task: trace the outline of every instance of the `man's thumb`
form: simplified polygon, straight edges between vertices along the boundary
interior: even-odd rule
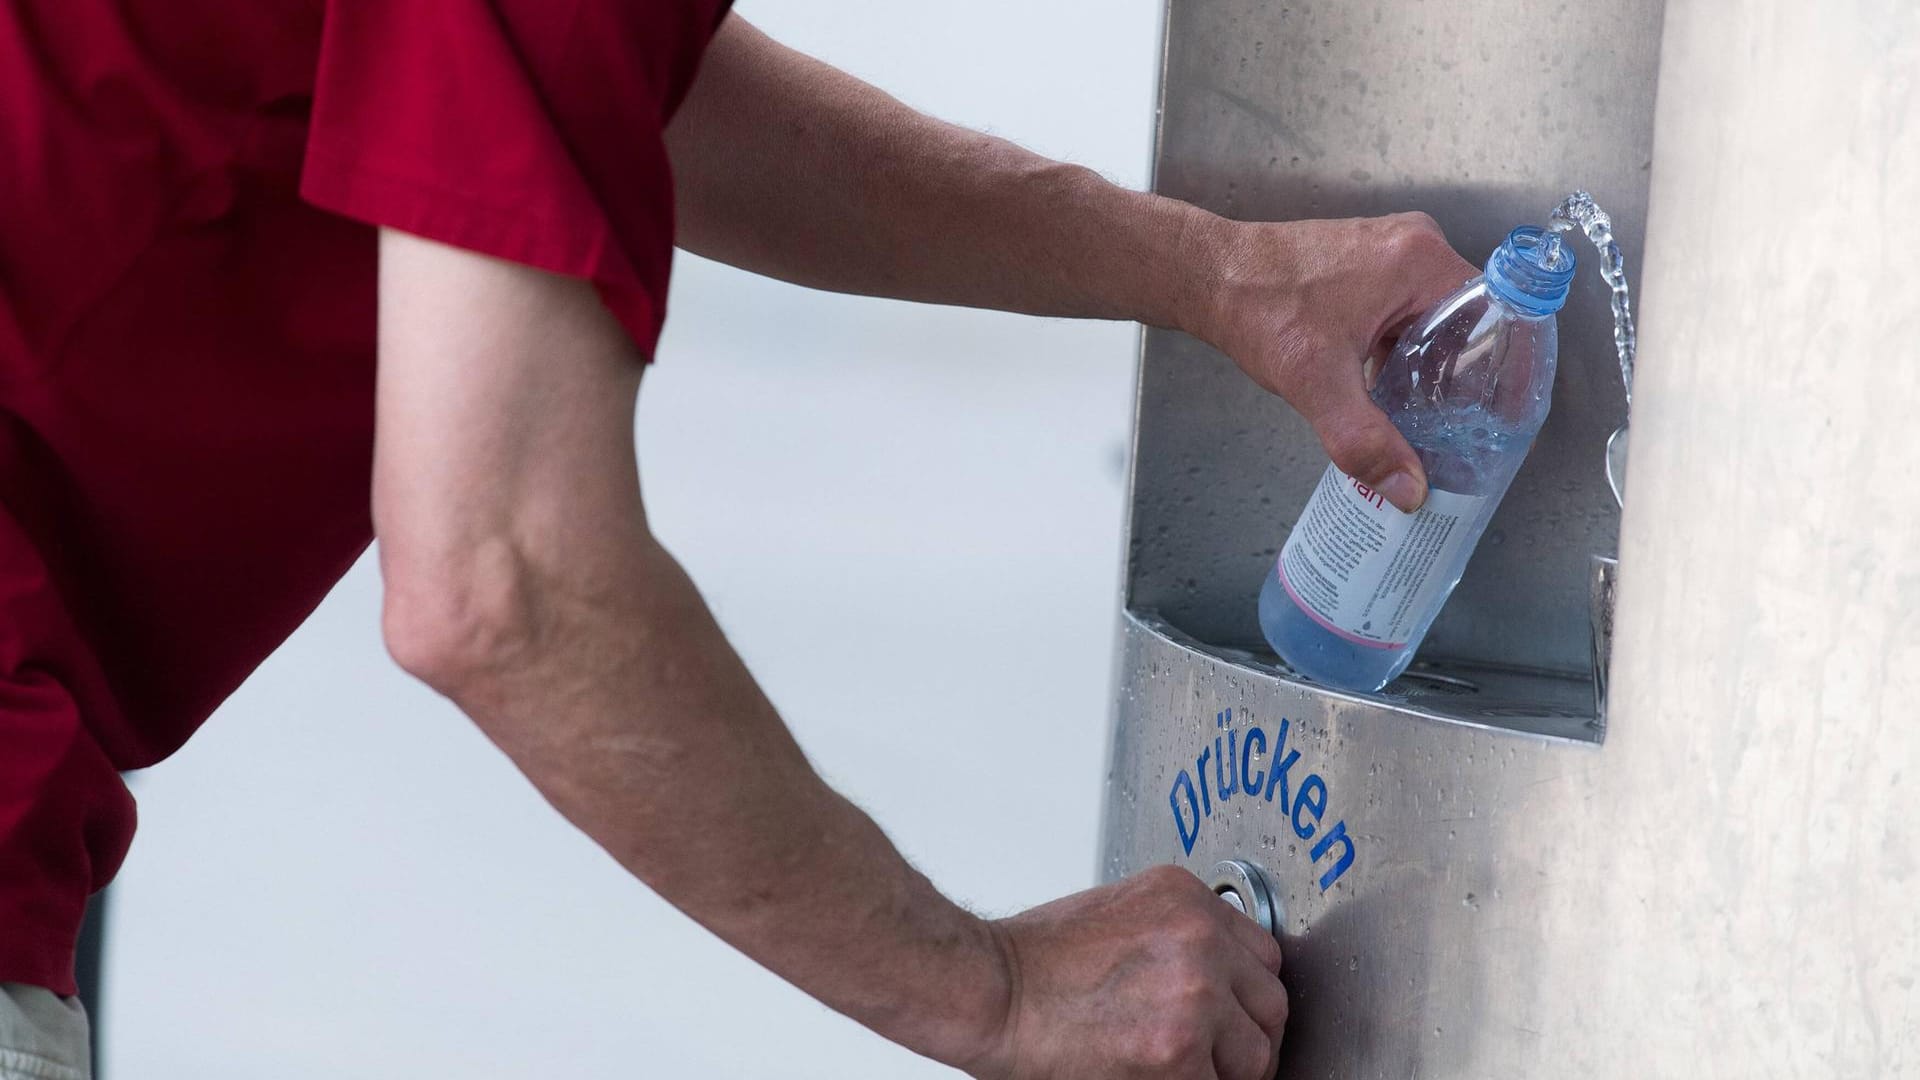
[[[1346,408],[1334,410],[1314,418],[1314,428],[1337,468],[1377,491],[1399,509],[1410,514],[1426,502],[1428,481],[1416,453],[1383,413],[1363,396]]]

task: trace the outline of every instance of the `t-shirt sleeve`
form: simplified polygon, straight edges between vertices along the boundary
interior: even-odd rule
[[[688,58],[663,51],[660,25],[607,26],[608,18],[640,18],[672,5],[558,0],[331,0],[327,5],[301,189],[303,198],[324,210],[488,255],[591,281],[645,356],[651,357],[663,319],[673,237],[672,183],[661,130]]]

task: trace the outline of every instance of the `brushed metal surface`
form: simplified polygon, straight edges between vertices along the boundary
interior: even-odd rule
[[[1507,4],[1324,0],[1171,0],[1155,188],[1237,218],[1336,217],[1418,209],[1433,213],[1468,260],[1481,263],[1513,225],[1538,222],[1574,187],[1588,187],[1610,212],[1636,281],[1644,220],[1661,3],[1657,0],[1578,4]],[[1310,431],[1283,403],[1252,386],[1223,356],[1177,333],[1149,331],[1142,374],[1128,586],[1132,607],[1152,610],[1200,641],[1242,645],[1259,642],[1252,598],[1327,460]],[[1433,656],[1583,673],[1589,663],[1588,556],[1615,553],[1619,511],[1605,483],[1603,446],[1626,412],[1611,345],[1607,288],[1588,265],[1560,317],[1562,350],[1552,416],[1424,650]]]
[[[1236,857],[1262,866],[1281,905],[1292,1015],[1282,1076],[1351,1078],[1900,1076],[1920,1071],[1920,534],[1912,418],[1920,413],[1920,251],[1897,225],[1920,200],[1920,6],[1672,0],[1666,9],[1628,508],[1621,539],[1605,741],[1555,728],[1552,708],[1518,723],[1441,704],[1437,687],[1368,699],[1316,690],[1243,648],[1223,598],[1258,581],[1222,582],[1252,558],[1208,537],[1238,529],[1240,484],[1210,458],[1306,462],[1306,449],[1256,433],[1282,415],[1234,387],[1224,364],[1167,335],[1147,341],[1140,405],[1132,608],[1121,620],[1118,697],[1100,857],[1106,879],[1172,860],[1197,871]],[[1215,82],[1243,88],[1281,23],[1320,28],[1288,39],[1330,51],[1375,24],[1386,52],[1431,66],[1448,57],[1480,95],[1511,56],[1511,33],[1488,22],[1572,17],[1505,7],[1404,2],[1323,10],[1174,0],[1169,68],[1169,181],[1248,184],[1259,140],[1317,138],[1323,112],[1368,124],[1333,76],[1323,105],[1235,91],[1283,124],[1220,97]],[[1597,536],[1566,512],[1556,533],[1536,500],[1551,596],[1563,557],[1580,568],[1573,642],[1589,648],[1585,570]],[[1437,52],[1405,23],[1473,13]],[[1213,163],[1181,131],[1193,110],[1216,119]],[[1467,626],[1452,641],[1494,643],[1513,628]],[[1606,500],[1596,447],[1582,456],[1594,498]],[[1479,145],[1430,151],[1466,170]],[[1400,94],[1390,106],[1418,119],[1428,99]],[[1368,198],[1387,198],[1393,173],[1377,172]],[[1451,613],[1470,624],[1496,615],[1485,605]],[[1595,326],[1591,369],[1606,370]],[[1513,698],[1551,698],[1524,682]]]
[[[1543,949],[1558,921],[1576,916],[1579,908],[1543,907],[1542,868],[1556,844],[1586,844],[1609,823],[1606,815],[1579,813],[1586,776],[1598,768],[1605,750],[1596,745],[1390,711],[1370,702],[1336,697],[1203,651],[1129,614],[1122,632],[1120,699],[1103,821],[1102,875],[1109,880],[1174,860],[1203,876],[1220,860],[1244,859],[1262,867],[1283,920],[1280,928],[1291,1007],[1283,1077],[1476,1077],[1560,1074],[1510,1071],[1520,1060],[1552,1061],[1516,1044],[1521,1028],[1540,1033],[1553,1009],[1579,1006],[1578,975],[1543,963]],[[1314,848],[1339,823],[1353,846],[1353,862],[1322,891],[1319,879],[1338,863],[1338,844],[1315,858]],[[1220,763],[1230,753],[1236,789],[1252,761],[1261,791],[1220,797]],[[1293,814],[1313,776],[1324,785],[1323,817]],[[1267,778],[1293,758],[1267,798]],[[1248,731],[1262,731],[1260,750],[1247,747]],[[1193,823],[1191,849],[1184,843],[1181,822]]]

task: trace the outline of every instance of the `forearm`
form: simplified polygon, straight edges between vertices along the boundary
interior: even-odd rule
[[[832,1007],[921,1052],[961,1065],[995,1035],[1008,1007],[1008,967],[995,930],[943,897],[900,856],[870,819],[822,783],[724,638],[689,579],[649,532],[640,498],[632,430],[640,367],[631,345],[588,285],[388,232],[381,237],[381,351],[373,506],[386,591],[384,635],[400,664],[457,702],[557,808],[638,877],[721,937]]]
[[[680,243],[690,250],[748,269],[817,288],[1047,315],[1129,319],[1187,329],[1206,300],[1225,222],[1185,203],[1119,188],[1087,169],[1051,161],[1007,141],[928,118],[862,81],[780,45],[734,16],[718,36],[667,137],[676,175]]]
[[[560,811],[656,891],[721,937],[837,1010],[922,1053],[960,1064],[1006,1011],[997,945],[987,924],[952,904],[901,857],[871,819],[821,782],[725,640],[692,585],[664,549],[645,541],[619,556],[622,571],[580,593],[563,570],[536,586],[546,640],[472,683],[460,702]]]

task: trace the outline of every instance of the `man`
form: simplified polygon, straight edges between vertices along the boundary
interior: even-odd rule
[[[1276,1067],[1287,1009],[1277,946],[1183,871],[1165,868],[992,922],[948,902],[811,769],[716,627],[692,584],[647,530],[633,453],[634,398],[658,336],[672,245],[817,288],[1180,328],[1217,346],[1310,419],[1337,463],[1409,510],[1425,498],[1419,459],[1364,395],[1363,361],[1472,271],[1426,217],[1237,224],[916,114],[878,91],[770,41],[715,0],[17,0],[0,13],[0,941],[0,1078],[85,1076],[85,1021],[71,995],[73,945],[85,896],[109,881],[131,838],[134,808],[115,772],[159,761],[296,625],[377,532],[386,591],[382,632],[398,663],[455,701],[561,811],[646,884],[767,967],[889,1039],[982,1077],[1267,1077]],[[760,867],[762,887],[744,892],[710,868],[744,862]]]

